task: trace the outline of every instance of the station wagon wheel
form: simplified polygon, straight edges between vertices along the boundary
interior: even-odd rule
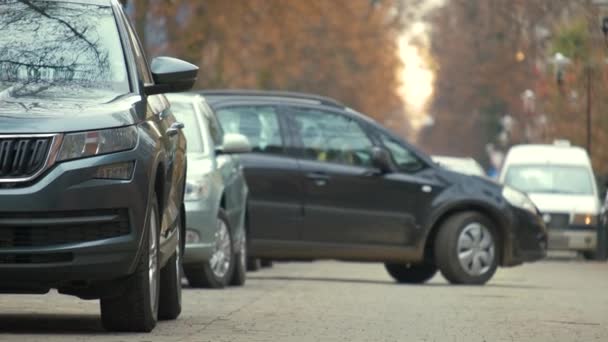
[[[233,241],[231,231],[231,227],[227,216],[223,209],[219,210],[217,220],[217,229],[215,235],[215,245],[210,260],[204,261],[197,265],[188,265],[183,269],[191,286],[195,287],[212,288],[222,288],[228,285],[232,278],[235,266],[233,247]]]
[[[498,266],[498,256],[499,246],[494,223],[481,213],[475,212],[464,212],[448,217],[440,227],[434,243],[435,262],[442,274],[450,283],[478,285],[484,284],[492,278]]]

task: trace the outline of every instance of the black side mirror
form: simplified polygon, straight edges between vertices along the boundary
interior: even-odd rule
[[[389,173],[394,171],[394,167],[390,153],[386,149],[379,147],[373,147],[371,151],[371,155],[372,165],[383,173]]]
[[[164,93],[180,92],[190,90],[194,85],[197,79],[198,67],[192,64],[175,58],[167,57],[155,57],[151,64],[151,70],[155,85],[146,85],[145,92],[148,95],[154,95]]]

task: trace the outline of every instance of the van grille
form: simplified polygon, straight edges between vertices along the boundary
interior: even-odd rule
[[[0,179],[11,179],[28,178],[33,176],[44,167],[53,137],[27,137],[9,138],[0,136]]]

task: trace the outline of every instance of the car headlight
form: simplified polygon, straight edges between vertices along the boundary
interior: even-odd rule
[[[134,149],[136,147],[138,139],[138,132],[136,126],[128,126],[128,127],[66,134],[63,139],[60,151],[56,161],[63,161],[94,156],[111,153]]]
[[[504,186],[502,193],[503,197],[512,205],[519,208],[526,210],[534,214],[537,214],[537,209],[533,202],[529,198],[526,194],[508,186]]]
[[[598,221],[598,216],[593,214],[575,214],[573,217],[573,221],[572,223],[576,225],[593,226],[597,225]]]
[[[185,199],[187,201],[194,201],[203,199],[208,197],[210,192],[210,186],[211,184],[210,179],[207,175],[203,177],[196,180],[188,180],[186,184]]]

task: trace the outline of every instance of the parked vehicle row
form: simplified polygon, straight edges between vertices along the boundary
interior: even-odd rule
[[[221,90],[184,93],[196,82],[198,67],[170,57],[156,57],[150,64],[121,5],[115,0],[14,0],[0,4],[0,129],[0,293],[47,293],[50,289],[87,299],[99,299],[104,328],[116,331],[151,331],[159,319],[175,319],[181,314],[182,271],[192,287],[218,288],[246,283],[246,269],[272,265],[272,260],[302,260],[331,259],[381,262],[398,283],[423,283],[440,271],[449,282],[459,284],[485,284],[500,266],[512,266],[544,257],[548,234],[540,214],[528,196],[514,188],[442,168],[428,156],[366,116],[328,98],[298,93]]]

